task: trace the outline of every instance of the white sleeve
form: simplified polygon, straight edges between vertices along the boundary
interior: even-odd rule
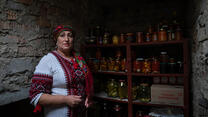
[[[37,65],[32,78],[32,81],[30,89],[30,95],[31,103],[35,106],[36,106],[39,100],[40,96],[44,93],[50,94],[51,92],[52,85],[53,83],[53,79],[51,65],[51,61],[50,56],[47,56],[47,55],[43,57],[38,64],[39,65]]]

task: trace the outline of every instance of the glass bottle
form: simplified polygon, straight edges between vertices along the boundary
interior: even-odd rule
[[[119,80],[118,93],[120,99],[124,99],[127,98],[127,93],[128,95],[127,89],[128,91],[127,86],[127,85],[125,81],[126,80]]]
[[[103,109],[101,115],[101,117],[109,117],[109,115],[110,115],[107,107],[107,103],[103,103]]]
[[[167,52],[161,52],[160,57],[160,73],[167,73],[168,71],[168,57]]]
[[[114,109],[114,116],[112,117],[121,117],[121,106],[117,104],[116,104],[113,109]]]
[[[176,73],[176,64],[174,58],[170,58],[169,61],[168,65],[169,73]]]

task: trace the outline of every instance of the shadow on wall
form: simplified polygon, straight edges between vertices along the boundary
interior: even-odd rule
[[[31,105],[30,106],[29,99],[26,99],[12,103],[6,105],[0,106],[0,109],[1,117],[43,117],[43,113],[39,113],[37,114],[33,113],[33,109],[35,108]]]

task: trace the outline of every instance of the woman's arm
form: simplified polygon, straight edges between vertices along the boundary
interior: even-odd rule
[[[42,94],[38,102],[38,104],[42,105],[43,106],[48,106],[63,105],[67,105],[73,107],[79,104],[81,104],[79,103],[83,100],[81,100],[81,96],[73,95],[66,96],[62,95],[54,95],[46,94]]]

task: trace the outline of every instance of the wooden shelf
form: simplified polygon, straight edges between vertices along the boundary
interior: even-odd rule
[[[155,45],[164,45],[177,44],[183,44],[185,40],[172,40],[174,41],[170,41],[158,42],[160,41],[154,42],[150,42],[136,43],[132,43],[129,45],[134,46],[145,46],[152,45],[150,46]]]
[[[122,72],[108,71],[99,71],[97,72],[92,72],[95,74],[103,74],[116,75],[124,75],[124,76],[128,74],[126,72]]]
[[[108,97],[106,93],[102,92],[101,93],[95,94],[94,98],[100,99],[108,101],[116,102],[121,103],[128,103],[128,99],[122,99],[110,97]]]
[[[144,106],[148,106],[161,107],[169,107],[180,108],[184,109],[184,106],[171,104],[162,104],[149,102],[147,103],[141,102],[137,100],[136,100],[132,102],[134,103],[132,104]]]
[[[133,76],[145,76],[158,77],[184,77],[184,74],[160,74],[148,73],[144,74],[146,73],[132,73]]]
[[[95,47],[124,47],[128,44],[108,44],[102,45],[92,44],[88,44],[90,45],[85,45],[86,48]]]

